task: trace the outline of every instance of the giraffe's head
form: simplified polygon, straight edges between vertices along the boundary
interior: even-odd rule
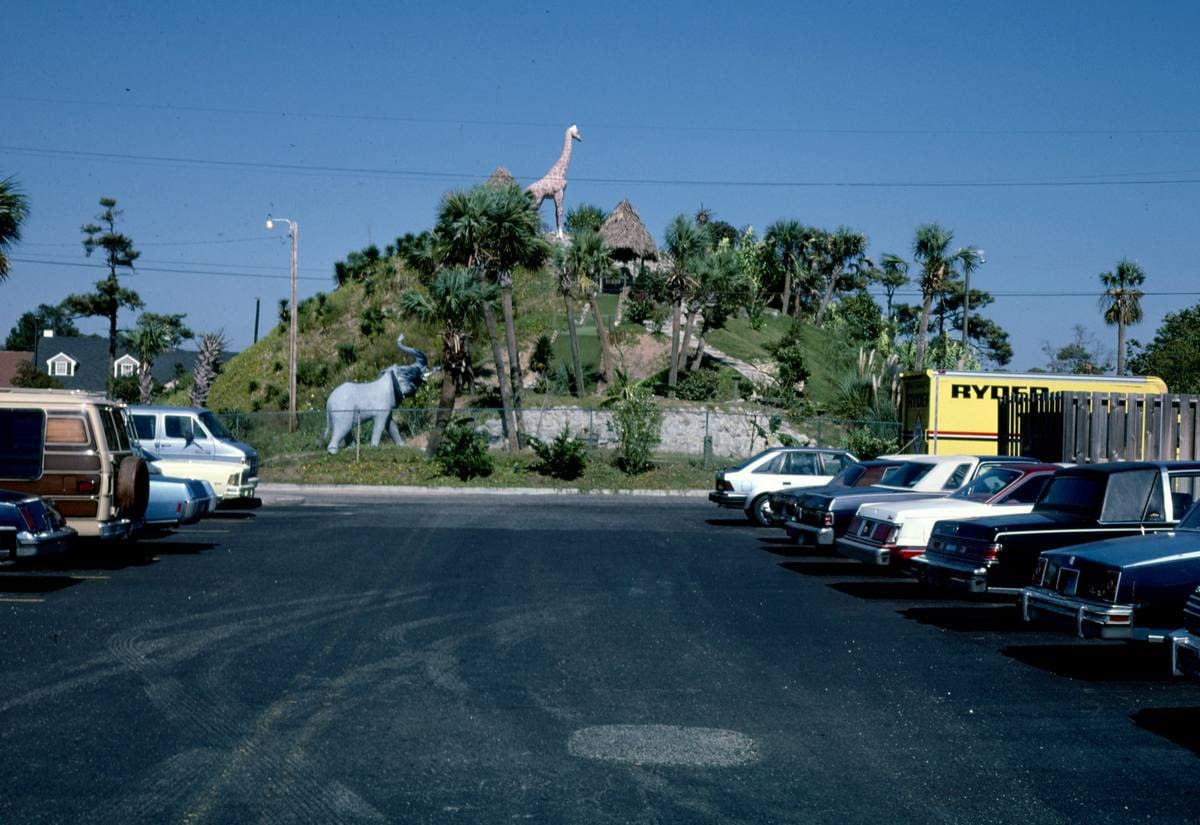
[[[567,135],[572,139],[576,141],[582,141],[582,137],[577,125],[573,124],[567,129]]]

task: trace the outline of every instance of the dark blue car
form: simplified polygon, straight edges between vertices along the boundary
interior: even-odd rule
[[[28,493],[0,489],[0,567],[11,566],[23,560],[65,551],[76,534],[75,530],[67,526],[63,518],[55,509],[39,496]]]
[[[1084,638],[1166,641],[1171,633],[1184,626],[1184,606],[1200,582],[1200,507],[1192,507],[1174,530],[1113,539],[1042,552],[1031,585],[1022,589],[1020,598],[1024,619],[1055,625]]]

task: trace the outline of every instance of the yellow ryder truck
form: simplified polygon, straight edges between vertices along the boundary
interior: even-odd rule
[[[1168,392],[1165,383],[1158,377],[1125,377],[1028,373],[994,373],[927,370],[923,372],[906,374],[901,377],[901,418],[907,450],[937,455],[956,454],[992,455],[998,452],[997,440],[999,399],[1021,394],[1030,395],[1069,391],[1132,394],[1156,394]]]

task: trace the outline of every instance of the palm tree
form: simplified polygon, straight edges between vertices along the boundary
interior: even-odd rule
[[[957,274],[957,268],[974,270],[982,261],[982,251],[973,247],[962,247],[951,252],[950,247],[953,240],[953,232],[935,223],[922,225],[917,228],[914,241],[913,254],[915,262],[921,265],[920,282],[923,300],[914,367],[918,370],[924,369],[929,320],[934,298],[942,294]]]
[[[434,426],[427,445],[427,457],[435,456],[446,426],[451,420],[458,390],[470,371],[468,339],[483,318],[485,309],[496,301],[497,288],[494,284],[482,281],[464,266],[438,270],[427,293],[412,290],[401,295],[400,304],[402,314],[442,328],[442,385]]]
[[[611,386],[614,380],[612,356],[610,346],[609,334],[601,313],[598,295],[605,278],[611,274],[615,268],[609,252],[598,232],[589,228],[576,232],[569,255],[575,261],[579,287],[585,296],[593,315],[601,351],[601,370],[606,384]]]
[[[790,314],[790,307],[793,285],[793,276],[803,258],[803,252],[810,234],[809,230],[796,219],[782,219],[768,226],[764,239],[783,274],[784,280],[781,298],[781,310],[785,315]],[[797,293],[796,303],[798,312],[800,301]]]
[[[573,247],[556,246],[553,257],[553,265],[558,277],[558,288],[564,302],[575,380],[574,394],[578,397],[583,394],[584,382],[572,297],[580,279],[579,262],[571,253]]]
[[[890,323],[893,319],[893,302],[896,291],[909,282],[908,274],[909,264],[903,258],[891,253],[884,253],[880,259],[880,267],[873,279],[883,286],[886,296],[886,317]]]
[[[1136,263],[1123,259],[1118,264],[1115,272],[1100,273],[1100,278],[1105,290],[1100,300],[1105,322],[1109,325],[1117,325],[1118,331],[1116,374],[1123,375],[1125,371],[1125,326],[1141,322],[1143,314],[1140,302],[1145,293],[1139,288],[1145,282],[1145,271]]]
[[[140,404],[151,404],[153,387],[152,368],[154,360],[159,356],[177,347],[184,339],[193,337],[194,333],[182,324],[183,314],[164,315],[155,313],[144,313],[139,317],[135,329],[122,331],[121,338],[124,345],[135,353],[139,360],[138,386]]]
[[[0,180],[0,283],[8,278],[10,267],[7,252],[21,239],[21,226],[29,214],[28,202],[15,179],[11,177]]]
[[[834,232],[817,232],[812,242],[817,251],[815,273],[821,281],[821,294],[814,323],[820,326],[831,302],[838,292],[862,284],[864,280],[859,274],[865,266],[870,264],[866,256],[867,239],[865,235],[841,226]]]
[[[706,247],[705,234],[686,216],[680,213],[668,227],[665,235],[666,249],[671,258],[671,266],[666,277],[666,286],[672,298],[672,336],[668,382],[668,395],[673,399],[681,360],[680,343],[680,319],[683,303],[688,293],[695,287],[696,279],[693,270],[694,264]]]

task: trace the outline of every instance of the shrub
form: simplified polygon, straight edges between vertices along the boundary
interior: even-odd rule
[[[539,459],[539,463],[534,469],[539,473],[563,480],[574,480],[582,475],[587,463],[587,448],[583,441],[570,435],[570,430],[568,426],[552,441],[548,443],[532,437],[528,438],[530,445]]]
[[[298,385],[308,387],[322,387],[328,382],[330,369],[328,364],[322,361],[306,359],[298,360],[296,380]]]
[[[358,353],[357,348],[353,342],[347,342],[338,345],[337,350],[338,359],[342,364],[351,365],[355,363],[358,359]]]
[[[455,476],[464,481],[474,477],[485,477],[491,474],[493,469],[493,460],[487,449],[486,438],[475,431],[470,420],[460,419],[451,422],[446,428],[439,445],[436,458],[444,474]]]
[[[650,468],[653,450],[661,441],[662,413],[644,387],[625,387],[621,399],[613,407],[613,423],[618,439],[615,461],[617,467],[628,474],[636,474]]]
[[[530,369],[544,377],[549,371],[552,363],[553,355],[552,343],[548,335],[542,334],[538,338],[530,358],[529,365]]]
[[[678,398],[689,401],[707,401],[716,399],[720,390],[721,380],[720,373],[714,369],[703,368],[694,372],[688,372],[677,382],[676,393]]]
[[[862,460],[870,460],[880,455],[897,452],[898,444],[894,437],[885,434],[878,429],[867,426],[863,426],[850,431],[846,438],[845,448]]]

